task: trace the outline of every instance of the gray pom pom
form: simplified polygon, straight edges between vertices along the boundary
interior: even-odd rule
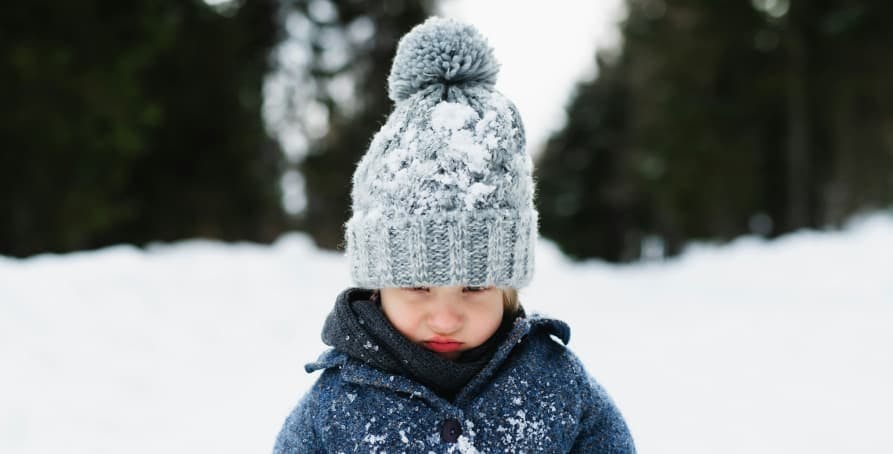
[[[474,27],[449,19],[434,17],[415,27],[400,40],[389,77],[389,97],[396,102],[408,98],[418,91],[433,85],[454,86],[485,86],[491,89],[495,84],[499,66],[494,57],[493,51],[484,38]]]

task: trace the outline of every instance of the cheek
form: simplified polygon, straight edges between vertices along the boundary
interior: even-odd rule
[[[489,300],[477,306],[474,315],[469,319],[473,321],[475,336],[477,340],[482,342],[489,338],[498,328],[501,323],[504,309],[503,308],[501,296],[495,300]]]
[[[406,304],[382,304],[382,309],[385,315],[396,330],[405,336],[410,339],[414,339],[418,330],[421,319],[421,315],[412,309],[414,305]]]

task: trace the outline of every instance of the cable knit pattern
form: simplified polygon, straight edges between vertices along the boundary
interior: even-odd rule
[[[389,82],[395,109],[372,141],[353,175],[352,216],[346,224],[345,241],[354,286],[372,288],[399,286],[492,285],[520,288],[528,284],[533,274],[538,215],[535,209],[531,157],[527,154],[524,129],[516,107],[493,88],[498,68],[491,49],[473,27],[448,19],[433,18],[416,27],[400,40]]]

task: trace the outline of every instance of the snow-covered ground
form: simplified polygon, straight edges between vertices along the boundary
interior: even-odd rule
[[[893,452],[893,272],[893,217],[877,215],[855,222],[842,233],[801,232],[770,243],[747,238],[723,247],[698,245],[677,260],[639,265],[570,264],[549,241],[539,243],[535,283],[520,294],[526,307],[565,319],[573,328],[571,345],[615,399],[628,420],[641,453],[810,453]],[[319,339],[320,326],[337,293],[348,284],[346,263],[339,254],[318,251],[304,235],[290,234],[271,246],[194,241],[152,247],[145,251],[128,246],[18,260],[0,257],[0,453],[268,453],[285,416],[314,378],[301,369],[324,348]]]

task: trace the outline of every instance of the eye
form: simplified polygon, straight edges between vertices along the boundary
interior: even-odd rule
[[[476,287],[468,286],[463,288],[463,292],[464,291],[475,293],[482,292],[488,289],[488,287]]]
[[[426,292],[428,291],[428,287],[413,287],[409,289],[412,291],[422,292]]]

